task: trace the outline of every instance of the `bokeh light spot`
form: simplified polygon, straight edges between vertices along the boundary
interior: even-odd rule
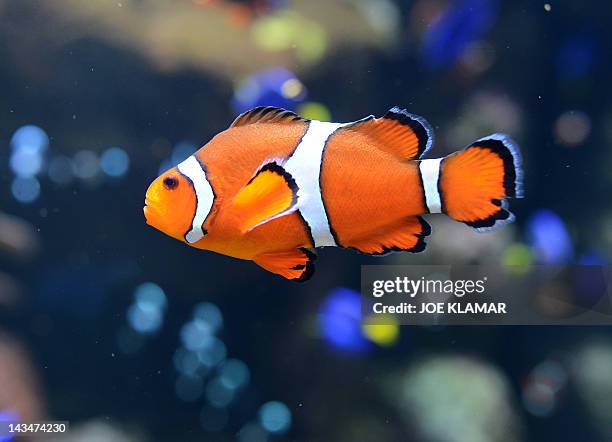
[[[181,347],[175,353],[173,359],[174,365],[176,370],[180,373],[190,376],[194,375],[200,367],[200,362],[197,354],[193,352]]]
[[[280,51],[291,50],[299,60],[305,63],[312,63],[317,61],[325,54],[327,47],[327,34],[325,30],[320,24],[305,17],[293,10],[286,10],[277,14],[259,17],[251,28],[251,35],[255,44],[266,51]]]
[[[75,154],[72,162],[74,175],[82,179],[88,180],[94,178],[98,174],[99,168],[99,161],[98,157],[94,152],[87,150],[81,150]]]
[[[138,332],[143,333],[153,333],[159,330],[162,324],[162,315],[161,311],[146,304],[145,305],[136,303],[130,306],[127,315],[128,321],[131,327]]]
[[[299,96],[303,93],[304,88],[302,84],[297,78],[292,78],[287,80],[282,84],[281,88],[281,92],[283,96],[287,98],[294,99]]]
[[[453,66],[469,45],[485,36],[485,35],[494,24],[497,18],[499,8],[497,0],[463,0],[448,2],[444,10],[430,24],[424,33],[421,50],[421,58],[426,67],[433,69],[439,69]]]
[[[591,123],[590,119],[586,113],[579,111],[569,111],[560,115],[557,120],[554,127],[554,133],[557,141],[561,144],[568,147],[573,147],[582,144],[590,134],[591,130]]]
[[[288,407],[281,402],[275,401],[270,401],[261,406],[259,413],[259,417],[261,426],[270,433],[284,433],[290,428],[291,422],[291,413]]]
[[[557,214],[550,210],[544,209],[540,209],[531,215],[527,222],[527,234],[530,244],[534,251],[538,263],[547,264],[564,264],[573,258],[573,245],[571,239],[564,222]]]
[[[9,423],[19,423],[20,419],[18,414],[12,411],[8,410],[0,410],[0,422]],[[0,442],[9,442],[13,440],[15,436],[9,435],[0,435]]]
[[[114,177],[120,177],[126,174],[129,168],[130,163],[128,154],[122,149],[118,147],[111,147],[103,152],[100,159],[100,166],[103,172],[109,176]]]
[[[530,413],[536,416],[541,416],[541,417],[550,415],[554,409],[555,405],[555,397],[553,389],[548,385],[543,383],[533,382],[527,385],[523,390],[523,403],[526,410]]]
[[[297,105],[303,101],[307,94],[307,92],[302,82],[296,77],[294,73],[282,67],[272,67],[267,69],[254,73],[242,81],[235,90],[232,104],[236,113],[238,114],[259,106],[273,106],[295,111]]]
[[[223,323],[223,317],[219,308],[215,305],[211,303],[200,303],[194,307],[194,311],[193,315],[194,319],[198,319],[204,321],[210,328],[214,332],[218,331],[222,327]]]
[[[322,337],[334,348],[344,351],[354,353],[359,353],[368,349],[370,344],[363,335],[361,327],[361,301],[359,292],[344,288],[337,288],[332,290],[320,307],[318,318],[318,322]]]
[[[182,328],[180,333],[181,341],[187,349],[195,351],[203,348],[209,345],[215,345],[211,343],[213,330],[207,322],[197,318],[186,323]]]
[[[137,304],[144,306],[150,306],[150,308],[161,309],[165,309],[167,306],[167,298],[162,288],[153,282],[145,282],[137,287],[134,292],[134,298]]]
[[[533,256],[529,247],[521,243],[515,243],[507,247],[502,256],[502,264],[513,272],[521,274],[526,273],[531,267],[533,263]]]
[[[263,49],[271,51],[278,51],[290,48],[293,41],[294,30],[294,21],[290,18],[294,15],[289,16],[285,15],[269,16],[258,19],[251,28],[252,36],[256,44]]]
[[[308,102],[304,103],[298,107],[298,113],[305,118],[327,122],[331,121],[331,114],[328,108],[324,105],[320,103],[314,102]]]
[[[400,329],[396,319],[393,315],[373,315],[365,319],[362,326],[363,334],[371,341],[381,346],[386,347],[394,345],[399,338],[400,333]],[[376,320],[376,324],[372,322]]]
[[[21,203],[25,204],[34,202],[39,197],[40,193],[40,184],[38,180],[34,177],[25,177],[17,176],[12,182],[11,187],[11,191],[15,199]]]
[[[222,408],[226,407],[231,403],[234,398],[234,390],[226,387],[220,380],[219,378],[215,378],[210,381],[206,387],[206,397],[209,403],[213,406],[218,408]]]
[[[221,383],[228,388],[233,389],[241,388],[248,384],[250,377],[249,369],[245,363],[236,359],[230,359],[224,363],[220,370],[219,378]]]
[[[51,181],[58,185],[66,185],[70,183],[74,178],[73,171],[73,165],[71,159],[67,157],[63,156],[57,156],[50,160],[48,168],[47,173]]]
[[[10,163],[11,170],[17,175],[27,177],[37,175],[42,167],[42,162],[43,162],[41,154],[34,150],[23,148],[18,148],[11,154]]]
[[[209,336],[203,339],[204,343],[201,349],[197,352],[200,362],[204,365],[210,367],[216,366],[224,361],[227,355],[227,350],[224,342],[215,337]]]
[[[34,125],[25,125],[16,130],[11,139],[11,145],[14,150],[25,149],[35,152],[41,153],[46,150],[49,144],[49,139],[45,131],[39,127]]]

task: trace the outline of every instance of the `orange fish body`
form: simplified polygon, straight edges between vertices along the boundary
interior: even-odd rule
[[[303,247],[312,247],[305,227],[298,215],[294,213],[273,220],[247,232],[241,232],[240,227],[246,215],[244,211],[234,207],[233,198],[245,185],[263,163],[270,158],[286,158],[290,156],[298,140],[306,129],[306,124],[299,123],[290,125],[271,125],[267,127],[255,124],[231,128],[219,134],[195,154],[202,163],[207,165],[209,180],[219,196],[218,204],[208,221],[209,226],[214,218],[215,228],[208,229],[209,233],[193,245],[198,248],[210,250],[237,258],[252,260],[257,256],[270,250],[270,238],[276,239],[273,248],[279,250],[288,250]],[[248,140],[248,148],[243,144]]]
[[[421,216],[428,213],[444,213],[479,230],[486,230],[513,220],[504,198],[521,196],[520,156],[514,144],[504,135],[496,134],[473,143],[464,150],[442,159],[421,160],[433,141],[433,132],[425,120],[394,107],[382,118],[368,117],[356,122],[344,124],[310,121],[283,109],[265,107],[252,110],[238,117],[229,129],[220,133],[191,157],[158,177],[147,191],[145,213],[148,224],[194,247],[253,261],[268,270],[289,279],[302,281],[312,276],[316,247],[335,246],[354,249],[367,254],[384,254],[391,251],[421,252],[425,247],[424,239],[431,230]]]

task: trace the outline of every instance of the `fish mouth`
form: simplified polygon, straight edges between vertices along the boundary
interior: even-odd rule
[[[163,220],[162,212],[160,211],[159,202],[153,199],[146,198],[144,208],[143,206],[143,211],[146,222],[146,224],[156,229],[161,230],[163,229],[159,228],[163,225],[162,219]]]
[[[151,218],[152,218],[154,214],[154,210],[149,199],[145,199],[145,204],[143,208],[143,211],[145,219],[147,223],[147,224],[152,225],[151,222]]]

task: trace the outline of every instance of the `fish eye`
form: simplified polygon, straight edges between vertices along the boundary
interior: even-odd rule
[[[163,181],[164,187],[169,190],[173,190],[177,187],[179,183],[176,177],[172,176],[167,176]]]

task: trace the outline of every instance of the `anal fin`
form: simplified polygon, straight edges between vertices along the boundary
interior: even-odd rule
[[[279,275],[285,278],[299,282],[303,282],[309,279],[314,272],[314,262],[316,258],[316,254],[304,248],[290,250],[266,253],[259,255],[253,259],[254,262],[266,270]]]
[[[426,248],[425,237],[431,233],[431,229],[429,225],[424,219],[418,216],[408,218],[405,222],[394,228],[384,232],[373,235],[363,240],[347,244],[345,246],[355,249],[360,252],[371,255],[382,255],[397,251],[405,251],[415,253],[423,251]]]

